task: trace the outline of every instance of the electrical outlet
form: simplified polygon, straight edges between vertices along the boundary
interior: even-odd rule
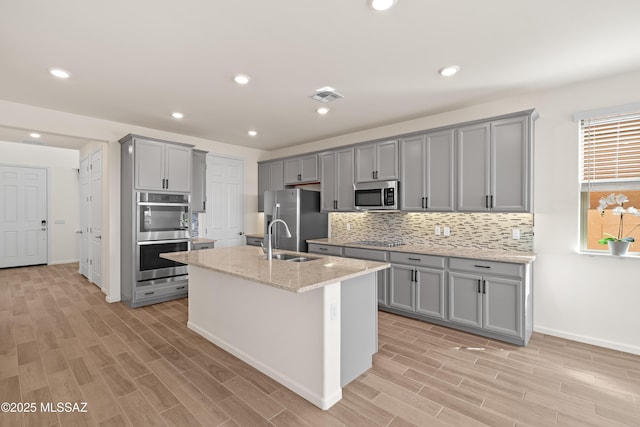
[[[512,229],[512,238],[515,240],[519,240],[520,238],[520,230],[518,229]]]
[[[440,236],[441,234],[441,227],[439,226],[435,226],[435,234],[436,236]]]
[[[448,227],[444,227],[444,236],[446,237],[450,236],[450,228]]]
[[[346,230],[349,231],[351,230],[351,225],[352,224],[348,223],[346,225]]]

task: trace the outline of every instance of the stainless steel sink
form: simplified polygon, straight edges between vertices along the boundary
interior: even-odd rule
[[[314,258],[308,257],[298,255],[282,253],[277,253],[272,255],[272,259],[273,259],[292,262],[305,262],[314,260],[318,258]]]

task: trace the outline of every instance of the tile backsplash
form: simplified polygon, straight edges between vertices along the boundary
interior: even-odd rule
[[[363,213],[330,213],[331,237],[352,241],[363,240],[395,240],[410,244],[438,245],[442,247],[504,250],[529,252],[533,251],[534,215],[525,213],[420,213],[398,212],[367,212]],[[513,229],[520,230],[520,240],[513,239]],[[441,236],[435,236],[435,226],[441,226]],[[444,227],[450,227],[450,236],[444,236]],[[346,230],[348,224],[351,230]]]

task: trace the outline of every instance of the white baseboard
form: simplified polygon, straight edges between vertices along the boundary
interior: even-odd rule
[[[593,337],[574,334],[563,331],[537,326],[533,330],[536,332],[553,336],[579,342],[624,352],[633,354],[640,355],[640,347],[596,338]]]
[[[121,298],[120,297],[112,298],[111,297],[107,295],[105,299],[107,301],[105,302],[111,303],[120,302],[121,300]]]
[[[72,264],[70,263],[79,263],[79,259],[74,259],[72,260],[63,260],[49,261],[48,264],[49,265]]]

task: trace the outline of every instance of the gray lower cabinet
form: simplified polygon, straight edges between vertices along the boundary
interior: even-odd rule
[[[313,243],[308,243],[308,252],[313,253],[325,255],[336,256],[340,257],[344,256],[344,248],[340,246],[326,245],[319,244]]]
[[[355,258],[376,261],[385,262],[389,262],[389,255],[387,251],[383,251],[358,248],[344,247],[344,256],[350,258]],[[389,269],[385,269],[377,273],[377,285],[378,305],[384,307],[389,304],[388,292],[389,276]]]
[[[532,299],[529,264],[516,264],[451,258],[449,262],[448,285],[448,321],[463,329],[522,345],[526,345],[532,332]]]
[[[426,317],[444,320],[446,315],[445,311],[446,307],[445,300],[446,293],[445,258],[433,256],[391,252],[390,257],[393,263],[391,268],[389,290],[389,307]],[[407,265],[396,264],[401,262]]]
[[[255,237],[251,237],[247,236],[246,239],[246,245],[255,246],[260,246],[264,244],[264,238]]]

